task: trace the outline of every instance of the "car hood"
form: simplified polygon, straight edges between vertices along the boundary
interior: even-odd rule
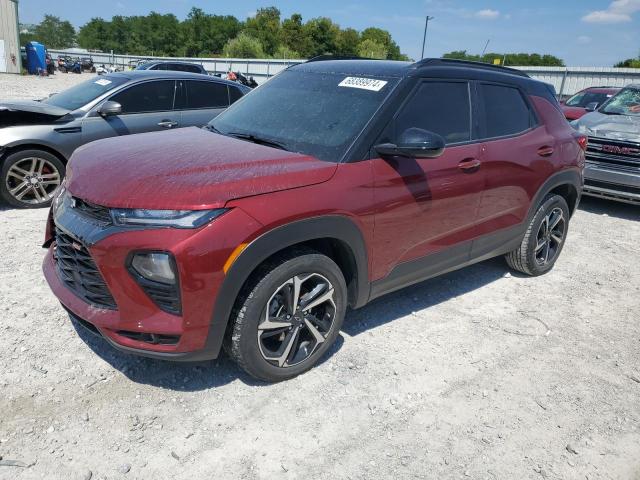
[[[579,107],[571,107],[564,105],[561,106],[561,107],[564,114],[566,118],[573,120],[573,119],[577,119],[583,116],[586,112],[585,108]]]
[[[35,124],[52,122],[70,113],[67,109],[32,100],[10,100],[4,101],[0,100],[0,127],[7,126]]]
[[[191,127],[165,132],[155,132],[96,141],[77,149],[70,160],[67,187],[71,194],[86,201],[108,207],[162,209],[201,209],[222,207],[230,200],[316,184],[330,180],[338,165],[301,154],[289,152],[221,135],[202,129]]]
[[[588,113],[572,124],[578,131],[587,135],[597,137],[623,141],[640,142],[640,116],[622,115],[607,115],[596,111]]]

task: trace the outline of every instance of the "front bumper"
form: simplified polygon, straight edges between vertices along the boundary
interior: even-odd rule
[[[625,169],[609,166],[603,163],[588,162],[587,160],[584,171],[585,183],[583,191],[585,195],[595,196],[628,203],[636,204],[640,204],[640,169]]]
[[[99,227],[87,225],[87,219],[74,212],[57,213],[55,225],[82,243],[88,250],[116,303],[117,309],[100,308],[89,303],[66,285],[60,277],[54,256],[56,247],[55,238],[48,239],[49,248],[43,263],[44,275],[52,291],[73,317],[87,323],[108,342],[119,350],[140,355],[170,360],[197,361],[217,358],[223,338],[211,338],[214,322],[226,323],[228,319],[213,319],[213,311],[218,291],[224,280],[223,266],[232,251],[254,231],[258,230],[258,223],[239,209],[235,209],[198,230],[164,228],[166,229],[112,230],[106,236]],[[126,267],[130,252],[147,250],[170,252],[174,256],[178,272],[182,307],[181,316],[162,311],[145,292]],[[152,343],[131,338],[131,333],[179,336],[177,343],[170,345]],[[218,332],[225,329],[215,328]]]

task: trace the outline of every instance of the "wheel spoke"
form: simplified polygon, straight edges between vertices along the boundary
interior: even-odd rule
[[[549,242],[546,243],[546,244],[544,256],[544,262],[542,263],[547,263],[549,259],[550,247]]]
[[[563,214],[561,210],[559,210],[556,216],[553,221],[554,222],[550,222],[549,230],[553,231],[555,228],[559,223],[559,222],[563,220]]]
[[[297,343],[297,338],[299,334],[300,327],[296,327],[288,334],[284,341],[286,345],[282,355],[277,359],[278,365],[279,367],[283,367],[290,354],[295,343]]]
[[[546,238],[541,238],[543,239],[538,239],[537,246],[536,244],[535,251],[536,253],[540,251],[547,243]]]
[[[317,344],[322,344],[325,340],[325,338],[315,326],[306,318],[305,317],[304,322],[307,327],[316,340]]]
[[[556,233],[552,233],[551,235],[551,239],[553,239],[556,243],[558,246],[562,241],[562,237]]]
[[[17,172],[23,176],[23,177],[29,175],[30,173],[29,171],[25,170],[17,165],[13,165],[10,169],[10,172]]]
[[[24,196],[30,189],[28,183],[24,182],[23,182],[9,192],[18,200],[21,200]]]
[[[24,181],[25,177],[25,175],[21,173],[16,173],[13,168],[8,172],[7,176],[10,176],[16,178],[21,181]]]
[[[30,172],[31,174],[35,173],[38,166],[39,160],[40,159],[34,158],[31,159]]]
[[[45,199],[41,197],[37,187],[33,186],[31,188],[38,203],[39,203],[45,200]]]
[[[34,190],[39,190],[40,193],[44,199],[48,198],[48,194],[45,189],[41,182],[35,188],[34,186]]]
[[[258,330],[267,330],[283,328],[287,327],[287,328],[292,326],[292,323],[290,321],[279,318],[268,318],[258,325]]]
[[[49,173],[40,175],[40,178],[43,180],[58,180],[59,178],[59,174],[56,172],[52,173]]]
[[[308,311],[319,305],[332,299],[334,294],[334,289],[330,288],[326,292],[304,306],[303,309],[304,311]]]

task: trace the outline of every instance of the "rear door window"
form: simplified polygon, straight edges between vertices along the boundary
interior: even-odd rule
[[[500,85],[480,83],[478,87],[478,93],[482,100],[483,112],[480,119],[480,126],[483,138],[492,138],[519,134],[531,128],[535,123],[534,117],[520,90],[514,87]]]
[[[421,84],[418,89],[405,105],[396,119],[395,132],[396,137],[409,128],[415,127],[436,133],[443,137],[447,144],[452,144],[466,142],[471,140],[471,121],[470,94],[468,82],[433,82],[429,81]]]
[[[175,90],[175,81],[171,80],[165,80],[163,81],[154,81],[141,83],[128,88],[114,95],[110,100],[120,103],[122,107],[122,113],[125,114],[169,111],[173,109]]]
[[[186,81],[187,105],[186,109],[215,108],[226,108],[229,104],[229,95],[226,84],[209,81]]]
[[[228,86],[229,89],[230,103],[231,104],[240,99],[243,95],[239,88],[232,86]]]

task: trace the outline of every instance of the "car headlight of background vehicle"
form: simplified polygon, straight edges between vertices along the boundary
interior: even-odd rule
[[[229,209],[224,209],[202,210],[160,210],[138,209],[112,209],[112,216],[115,224],[119,225],[168,227],[179,228],[197,228],[210,222],[224,213]]]

